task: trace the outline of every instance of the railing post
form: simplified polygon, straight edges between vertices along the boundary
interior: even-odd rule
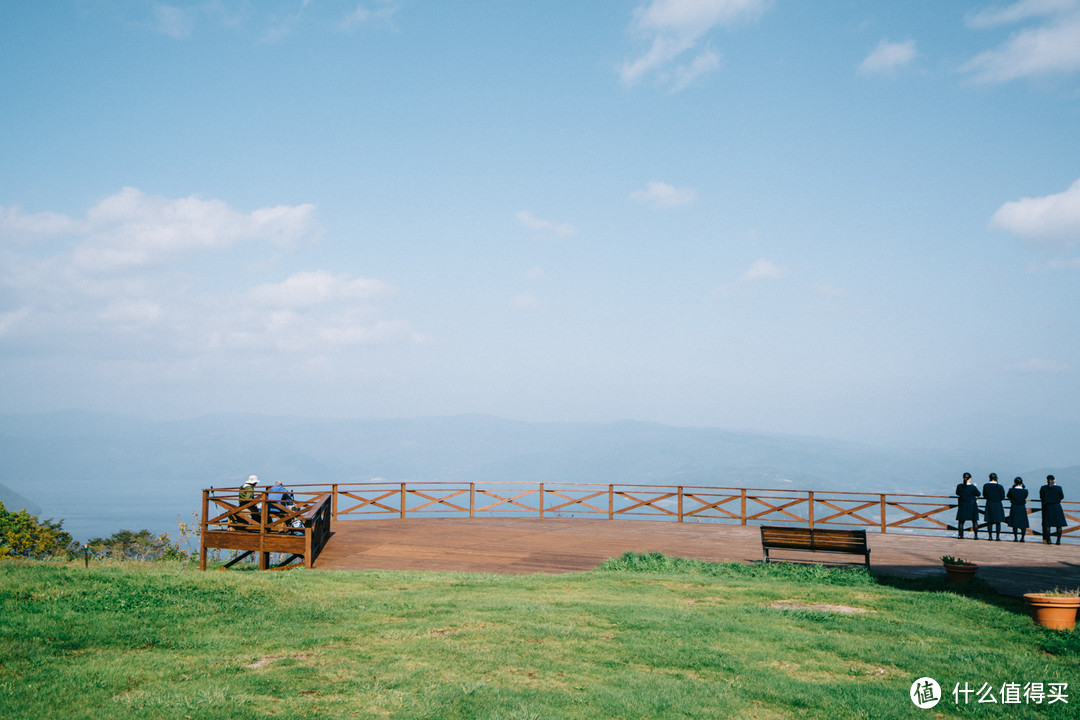
[[[540,519],[544,519],[544,483],[541,482],[539,485],[539,515]]]
[[[332,486],[332,517],[336,522],[338,519],[338,484],[334,483]]]
[[[880,532],[884,535],[887,531],[887,515],[886,513],[887,509],[886,494],[882,493],[880,497]]]
[[[312,569],[314,563],[313,538],[314,529],[311,527],[307,527],[304,531],[305,544],[304,559],[304,567],[307,569]],[[312,524],[318,524],[317,519]]]
[[[614,513],[614,485],[609,483],[609,490],[608,495],[609,503],[609,507],[608,511],[609,519],[613,519]]]
[[[402,482],[400,485],[400,519],[406,519],[406,483]]]
[[[264,551],[266,537],[267,533],[269,516],[268,497],[268,492],[264,489],[261,493],[261,517],[260,528],[259,559],[258,564],[259,570],[265,570],[269,569],[270,553]]]
[[[741,525],[745,526],[747,522],[746,507],[746,502],[747,498],[746,493],[746,489],[742,487],[741,492],[741,511],[740,513]]]
[[[202,514],[200,536],[200,570],[205,572],[207,563],[207,552],[206,539],[208,528],[209,491],[204,489],[202,501]]]
[[[808,491],[808,514],[809,526],[812,530],[814,527],[814,491]]]
[[[677,507],[678,517],[678,522],[683,522],[683,486],[678,486],[678,503]]]
[[[475,483],[470,481],[470,496],[469,515],[470,519],[475,518]]]

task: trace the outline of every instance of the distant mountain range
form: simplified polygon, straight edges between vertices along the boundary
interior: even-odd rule
[[[8,512],[17,512],[24,510],[33,515],[40,515],[42,511],[41,507],[22,496],[1,483],[0,484],[0,501]]]
[[[1008,459],[961,451],[889,449],[828,439],[625,421],[606,424],[524,422],[477,415],[406,419],[338,420],[229,414],[178,421],[148,421],[133,417],[70,411],[46,414],[0,415],[0,481],[4,492],[31,499],[45,516],[65,519],[65,527],[77,537],[106,535],[122,528],[175,532],[177,517],[188,521],[199,506],[202,487],[236,487],[252,472],[268,483],[279,480],[289,484],[369,481],[374,478],[398,481],[637,483],[949,494],[965,470],[980,480],[993,470],[1006,482],[1019,472]],[[1036,470],[1025,476],[1033,487],[1050,471],[1066,479],[1080,474],[1080,467]]]

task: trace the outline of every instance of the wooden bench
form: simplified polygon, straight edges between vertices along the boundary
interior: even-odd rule
[[[866,568],[870,567],[870,550],[867,545],[865,529],[854,530],[820,529],[801,527],[775,526],[760,526],[761,539],[765,562],[770,562],[769,549],[779,549],[859,555],[863,555]]]

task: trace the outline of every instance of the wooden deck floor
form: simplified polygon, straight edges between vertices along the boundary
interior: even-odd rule
[[[759,528],[717,524],[595,519],[467,519],[425,518],[351,521],[334,522],[333,535],[314,566],[325,570],[389,569],[434,570],[501,573],[562,572],[592,570],[603,560],[629,551],[655,552],[710,561],[756,561],[762,559]],[[868,533],[873,571],[911,577],[943,572],[939,558],[943,555],[961,556],[981,565],[979,575],[1003,594],[1014,595],[1057,587],[1080,587],[1080,551],[1075,545],[1047,546],[1029,537],[1025,543],[1014,543],[1003,533],[1001,542],[893,534]],[[776,551],[771,554],[779,559],[851,562],[862,558]]]

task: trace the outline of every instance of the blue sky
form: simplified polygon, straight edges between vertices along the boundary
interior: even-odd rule
[[[1014,3],[701,0],[512,3],[405,0],[221,0],[173,4],[136,0],[0,3],[0,413],[75,408],[174,418],[229,411],[347,417],[394,417],[478,412],[529,420],[641,420],[815,435],[895,445],[1010,448],[1056,463],[1075,462],[1080,409],[1080,0],[1023,0]]]

